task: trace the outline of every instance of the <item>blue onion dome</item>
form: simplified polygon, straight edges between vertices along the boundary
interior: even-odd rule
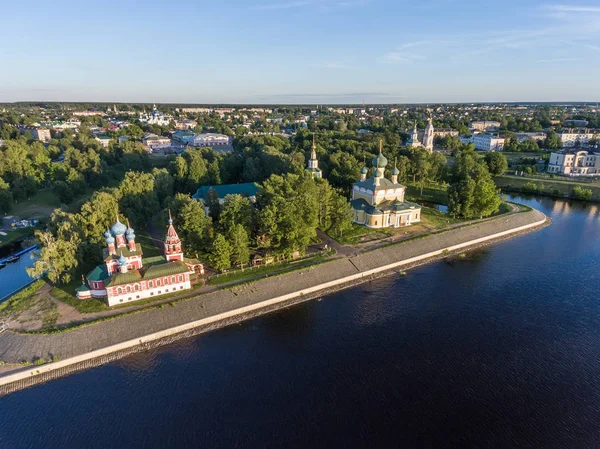
[[[112,245],[115,241],[114,237],[111,236],[113,235],[108,235],[110,236],[105,238],[105,242],[110,245],[111,243]]]
[[[131,235],[134,234],[134,230],[130,227],[129,226],[126,230],[125,234],[127,235]]]
[[[111,230],[113,235],[123,235],[127,231],[127,227],[118,220],[117,221],[112,227]]]
[[[119,264],[122,266],[126,265],[127,264],[127,260],[122,254],[121,252],[121,255],[119,259],[118,260]]]
[[[365,166],[363,166],[360,171],[361,174],[365,174],[365,176],[368,172],[368,168]]]
[[[375,177],[384,177],[384,172],[383,168],[377,168],[375,171]]]
[[[107,239],[112,238],[112,234],[111,234],[110,230],[108,230],[103,234],[105,239]]]
[[[385,168],[388,162],[386,158],[384,157],[382,153],[378,153],[380,154],[375,158],[372,161],[372,165],[378,168]]]
[[[131,233],[127,233],[126,235],[126,239],[129,241],[134,241],[136,237],[134,233],[132,231]]]
[[[391,170],[392,175],[399,175],[400,172],[399,171],[396,166],[392,169],[392,172]]]

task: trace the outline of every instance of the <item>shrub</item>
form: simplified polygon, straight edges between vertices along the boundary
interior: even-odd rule
[[[524,184],[523,184],[521,188],[523,192],[528,193],[537,193],[539,190],[538,185],[532,182],[528,182]]]
[[[574,186],[571,193],[571,198],[581,200],[589,200],[593,197],[592,196],[593,193],[591,189],[584,188],[579,186]]]

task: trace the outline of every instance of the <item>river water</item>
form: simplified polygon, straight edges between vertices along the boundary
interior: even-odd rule
[[[30,252],[21,256],[17,262],[7,264],[5,268],[0,269],[0,301],[9,296],[15,291],[30,283],[32,280],[26,272],[26,268],[33,266],[34,262],[31,256],[35,254],[34,252]]]
[[[144,353],[0,398],[0,447],[4,449],[29,448],[293,448],[297,447],[358,448],[392,447],[445,448],[598,448],[600,444],[600,220],[597,207],[545,199],[520,199],[553,217],[553,226],[476,251],[463,260],[441,261],[409,271],[405,276],[392,276],[254,320]]]

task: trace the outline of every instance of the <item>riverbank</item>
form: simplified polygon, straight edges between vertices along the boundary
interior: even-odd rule
[[[558,177],[551,178],[531,177],[521,177],[509,175],[503,175],[494,178],[495,183],[503,192],[508,193],[536,194],[548,196],[553,198],[570,199],[578,199],[573,197],[573,188],[578,187],[591,190],[591,198],[587,201],[600,202],[600,188],[596,181],[588,181]]]
[[[346,258],[337,259],[313,269],[281,275],[276,280],[267,279],[204,295],[161,308],[154,308],[113,320],[98,323],[58,334],[17,334],[9,331],[0,335],[0,360],[6,363],[35,363],[40,360],[61,360],[38,366],[30,366],[0,377],[0,394],[4,394],[82,369],[106,363],[126,355],[243,320],[322,295],[331,291],[370,280],[400,267],[404,269],[433,260],[535,229],[548,223],[546,216],[540,212],[534,210],[501,217],[422,238],[402,242]]]

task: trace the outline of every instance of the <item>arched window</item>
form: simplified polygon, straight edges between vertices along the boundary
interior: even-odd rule
[[[153,285],[153,281],[149,281],[148,286],[150,287],[148,288],[153,288],[154,284]]]
[[[130,293],[131,292],[131,288],[132,287],[128,286],[126,288],[127,293]]]
[[[179,282],[183,282],[183,275],[182,275],[177,276],[179,277]]]
[[[159,279],[156,280],[156,284],[157,288],[159,286],[161,286],[161,280]]]
[[[137,283],[134,287],[134,291],[139,291],[140,288],[138,284]]]
[[[120,295],[123,293],[122,287],[121,289],[120,286],[117,290],[117,294]]]
[[[175,276],[172,276],[171,278],[171,282],[173,285],[176,281],[175,278],[176,280]]]

